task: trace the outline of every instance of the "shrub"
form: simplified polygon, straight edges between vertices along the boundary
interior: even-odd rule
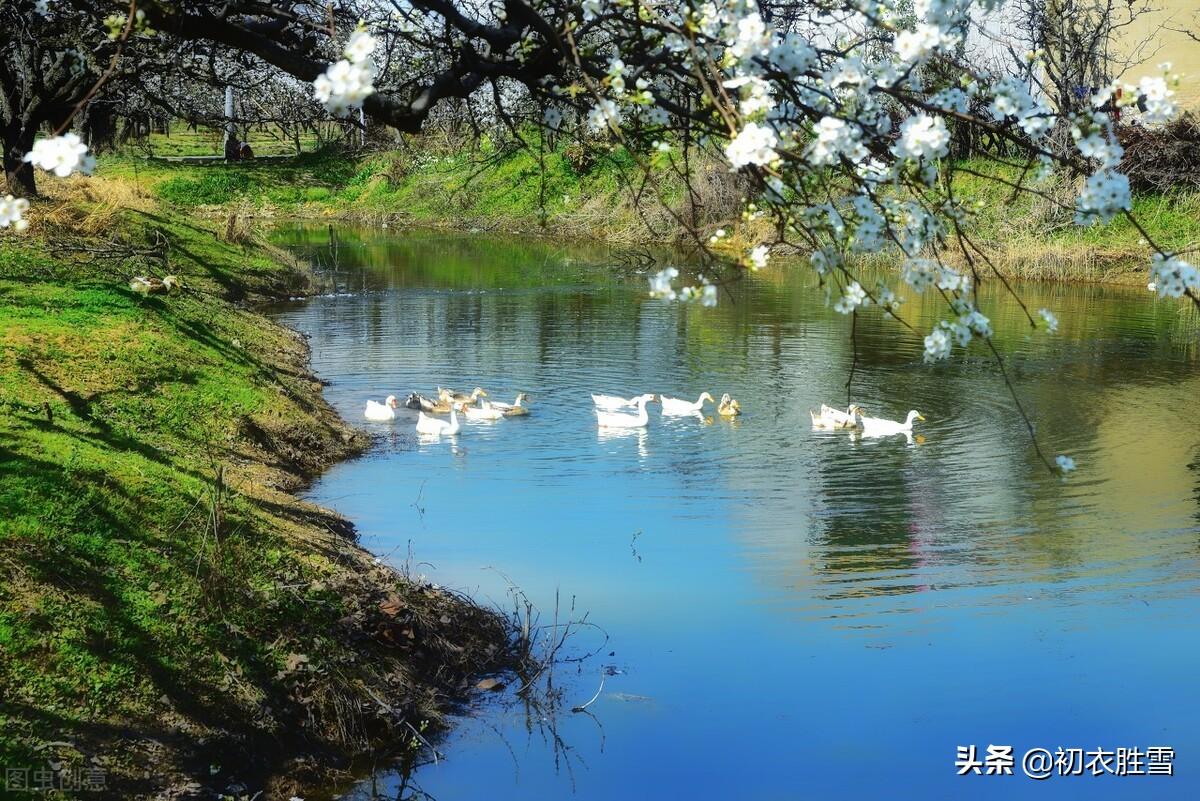
[[[210,167],[209,171],[198,177],[181,176],[164,181],[157,186],[156,191],[160,198],[168,202],[184,206],[209,205],[228,203],[250,190],[252,182],[249,176],[243,172],[223,167]]]

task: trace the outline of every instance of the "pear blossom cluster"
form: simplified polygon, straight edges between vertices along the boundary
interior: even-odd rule
[[[1056,120],[1056,116],[1044,99],[1034,97],[1024,83],[1010,76],[998,81],[993,90],[993,98],[989,108],[993,115],[1001,120],[1014,120],[1017,126],[1027,135],[1036,141],[1044,137],[1052,128]]]
[[[22,198],[14,198],[11,194],[0,198],[0,228],[7,228],[11,227],[16,231],[24,231],[30,223],[24,217],[24,213],[29,209],[29,201]]]
[[[942,118],[922,114],[908,118],[901,126],[899,140],[893,148],[897,158],[918,161],[923,159],[930,161],[944,157],[948,154],[949,142],[949,133]]]
[[[66,177],[75,172],[90,174],[95,168],[95,159],[88,154],[88,148],[76,133],[67,133],[63,135],[36,140],[32,150],[23,157],[24,162],[61,177]]]
[[[934,362],[947,359],[951,354],[955,344],[965,349],[976,336],[986,339],[992,337],[994,333],[989,319],[975,308],[973,304],[961,298],[955,298],[952,302],[952,307],[961,313],[955,320],[941,320],[931,333],[925,337],[923,358],[927,362]]]
[[[1137,86],[1137,96],[1141,98],[1144,108],[1141,114],[1141,120],[1147,124],[1154,125],[1166,124],[1175,118],[1179,110],[1173,99],[1175,92],[1169,87],[1167,79],[1162,76],[1148,76],[1141,78]],[[1164,67],[1169,70],[1170,65],[1165,63]]]
[[[1167,256],[1157,253],[1152,256],[1150,289],[1157,291],[1158,296],[1178,298],[1189,292],[1195,295],[1200,295],[1200,270],[1178,256]]]
[[[725,149],[726,158],[735,169],[751,165],[766,166],[780,157],[775,148],[779,142],[776,133],[770,127],[750,121],[730,142]]]
[[[366,98],[375,92],[374,82],[376,75],[376,68],[370,58],[377,45],[377,39],[361,27],[350,36],[343,52],[343,58],[329,65],[325,72],[313,81],[314,96],[332,115],[343,116],[361,107]]]
[[[1108,223],[1117,213],[1131,210],[1132,202],[1128,177],[1116,171],[1106,169],[1097,172],[1087,178],[1076,203],[1076,222],[1082,225],[1089,225],[1099,222]]]

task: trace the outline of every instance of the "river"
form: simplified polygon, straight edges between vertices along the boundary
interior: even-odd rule
[[[1071,453],[1080,467],[1064,481],[1042,468],[994,363],[979,346],[938,367],[922,364],[920,338],[870,312],[859,317],[853,397],[873,414],[896,419],[919,409],[918,437],[857,441],[842,432],[812,432],[807,411],[823,402],[844,406],[852,356],[849,320],[826,307],[810,270],[771,269],[742,282],[713,310],[648,299],[645,275],[606,251],[509,238],[370,230],[320,228],[283,231],[279,240],[322,263],[338,291],[278,308],[277,318],[311,336],[313,363],[331,403],[349,420],[361,421],[365,399],[479,385],[506,402],[522,390],[533,398],[529,417],[469,425],[452,441],[420,442],[407,411],[394,423],[361,424],[382,437],[369,455],[331,469],[308,494],[355,521],[367,548],[414,573],[509,609],[511,581],[540,608],[543,622],[586,619],[559,655],[590,658],[558,666],[559,714],[531,713],[509,690],[487,695],[455,717],[438,760],[415,771],[414,784],[440,801],[539,799],[1195,798],[1200,791],[1200,609],[1200,426],[1200,348],[1194,316],[1138,287],[1020,284],[1030,308],[1052,307],[1062,322],[1058,333],[1030,332],[1016,303],[991,289],[981,293],[1011,374],[1048,454]],[[703,390],[740,399],[740,419],[660,418],[656,405],[644,432],[606,435],[598,431],[588,393],[699,395]],[[1175,775],[1025,777],[1021,757],[1032,748],[1139,749],[1173,747]],[[958,746],[1012,745],[1016,775],[955,775]],[[385,770],[346,794],[346,798],[396,797],[398,777]],[[903,313],[924,331],[936,321],[933,297],[913,297]]]

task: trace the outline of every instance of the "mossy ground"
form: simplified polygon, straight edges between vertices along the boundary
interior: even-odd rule
[[[246,303],[313,291],[308,272],[250,237],[221,241],[233,229],[197,221],[145,199],[124,210],[106,209],[102,190],[61,182],[32,211],[42,223],[26,234],[0,236],[0,582],[0,766],[45,765],[45,742],[69,742],[52,753],[76,764],[101,759],[112,797],[134,797],[201,780],[196,792],[274,779],[267,797],[290,797],[309,775],[295,765],[327,767],[377,744],[375,736],[405,723],[436,725],[439,710],[476,675],[503,664],[506,634],[500,619],[462,599],[409,583],[355,546],[351,528],[333,512],[299,502],[289,493],[330,463],[363,450],[367,440],[340,421],[322,399],[320,383],[307,371],[304,339],[251,310]],[[184,288],[179,294],[142,297],[126,286],[132,274],[180,275]],[[294,765],[280,779],[283,759]]]

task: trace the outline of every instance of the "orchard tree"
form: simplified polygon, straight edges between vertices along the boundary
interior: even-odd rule
[[[3,162],[7,191],[18,197],[34,196],[37,192],[34,168],[24,159],[32,150],[38,133],[47,127],[57,129],[66,126],[91,94],[116,46],[102,26],[95,12],[66,7],[50,9],[48,3],[35,0],[0,0],[0,126],[3,142]]]

